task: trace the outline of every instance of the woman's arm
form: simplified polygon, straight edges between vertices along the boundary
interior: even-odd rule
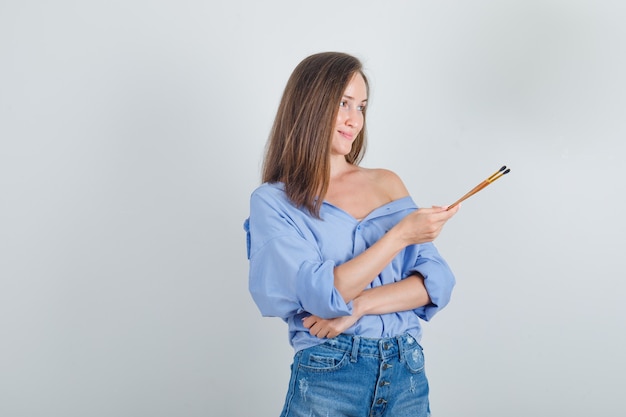
[[[410,310],[430,304],[430,298],[424,284],[424,279],[420,274],[416,273],[400,281],[362,291],[353,301],[353,310],[352,315],[329,319],[322,319],[313,315],[304,319],[303,323],[312,335],[322,338],[332,338],[343,332],[355,323],[364,315],[383,314]]]
[[[438,236],[446,222],[458,211],[459,205],[449,210],[445,207],[436,207],[419,209],[408,215],[368,249],[354,258],[334,268],[334,285],[346,303],[355,299],[380,273],[402,249],[410,245],[415,245],[433,241]],[[376,188],[384,189],[391,201],[409,195],[408,190],[398,175],[391,171],[382,169],[370,170],[373,175],[373,181],[377,184]]]
[[[353,302],[361,316],[377,314],[376,315],[410,310],[430,304],[430,298],[424,284],[424,279],[418,272],[400,281],[364,290]]]
[[[419,209],[408,215],[403,219],[371,247],[356,257],[334,268],[334,285],[347,304],[361,294],[363,290],[391,261],[403,248],[410,245],[431,242],[438,236],[446,222],[458,211],[459,205],[447,211],[445,207],[438,207]]]

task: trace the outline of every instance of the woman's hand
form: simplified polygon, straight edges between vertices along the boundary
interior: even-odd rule
[[[456,206],[448,211],[446,207],[435,207],[416,210],[406,216],[397,224],[366,250],[350,260],[334,267],[334,285],[346,303],[354,300],[363,290],[394,258],[401,251],[408,246],[416,244],[431,242],[438,236],[446,222],[458,211],[460,206]]]
[[[437,238],[446,222],[458,211],[460,206],[457,206],[449,210],[445,207],[434,206],[431,208],[421,208],[408,215],[399,222],[394,228],[397,232],[400,238],[408,245],[431,242]]]
[[[310,334],[319,338],[333,338],[342,333],[354,324],[358,319],[360,318],[354,315],[338,317],[331,319],[323,319],[315,315],[311,315],[303,319],[302,321],[305,327],[309,330]]]

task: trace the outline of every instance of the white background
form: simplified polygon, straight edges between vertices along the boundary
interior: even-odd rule
[[[389,168],[401,175],[418,205],[449,204],[502,165],[510,165],[512,172],[463,204],[461,211],[446,227],[437,244],[457,275],[458,283],[449,306],[425,326],[424,342],[434,416],[624,416],[625,334],[624,267],[625,241],[623,160],[626,148],[626,2],[581,0],[260,1],[48,1],[5,0],[0,5],[0,415],[8,417],[277,416],[282,408],[292,354],[281,320],[261,317],[248,293],[243,221],[247,215],[249,193],[258,185],[263,148],[284,84],[295,65],[308,54],[329,50],[350,52],[363,60],[373,88],[368,116],[370,144],[364,166]]]

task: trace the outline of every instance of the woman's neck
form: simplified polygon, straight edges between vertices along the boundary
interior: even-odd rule
[[[330,162],[330,180],[340,177],[347,173],[355,170],[356,166],[346,161],[345,157],[341,155],[333,158]]]

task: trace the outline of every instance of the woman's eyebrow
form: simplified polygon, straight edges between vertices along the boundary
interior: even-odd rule
[[[347,95],[344,94],[343,97],[349,99],[353,101],[356,101],[354,97]],[[364,99],[360,102],[366,102],[368,101],[367,97],[366,99]]]

